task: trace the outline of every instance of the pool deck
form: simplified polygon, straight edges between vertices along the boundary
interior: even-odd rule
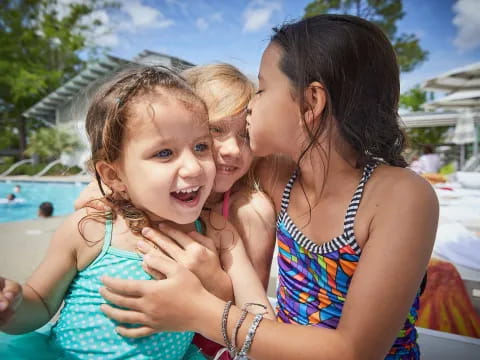
[[[71,182],[73,183],[78,182],[87,183],[92,181],[92,176],[87,174],[88,175],[81,175],[59,176],[42,176],[40,177],[24,175],[12,176],[0,176],[0,181],[6,181],[14,183],[17,182],[65,182],[63,183]]]
[[[55,231],[65,219],[66,216],[57,216],[49,218],[42,218],[30,220],[0,223],[0,275],[23,283],[40,263],[47,249],[49,241]]]

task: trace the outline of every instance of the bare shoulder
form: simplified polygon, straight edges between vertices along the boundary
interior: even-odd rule
[[[430,224],[435,228],[438,220],[439,206],[437,197],[433,188],[425,179],[408,169],[382,165],[381,164],[372,176],[371,180],[367,184],[365,199],[365,207],[368,208],[372,219],[371,225],[377,228],[387,227],[391,229],[395,222],[401,224],[424,222]]]
[[[258,179],[260,187],[274,202],[277,208],[280,203],[281,195],[289,179],[292,175],[297,166],[294,161],[284,156],[278,155],[273,155],[257,160],[255,167],[255,172]]]
[[[99,211],[89,208],[81,208],[67,217],[65,221],[57,230],[53,238],[52,242],[54,246],[66,247],[75,256],[78,269],[82,269],[87,264],[99,253],[103,244],[103,240],[105,229],[105,223],[94,216]]]
[[[257,224],[263,226],[274,226],[276,214],[273,201],[267,194],[262,191],[257,190],[243,193],[241,192],[235,194],[231,205],[232,213],[231,221],[237,226],[242,225],[252,225]]]
[[[379,202],[386,203],[390,202],[392,205],[406,203],[417,203],[415,204],[425,203],[432,206],[438,206],[437,198],[433,187],[422,177],[408,169],[390,166],[381,165],[376,170],[371,180],[372,193]]]

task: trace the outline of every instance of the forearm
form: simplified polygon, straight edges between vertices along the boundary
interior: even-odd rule
[[[15,313],[8,323],[0,328],[0,331],[11,334],[21,334],[35,330],[47,323],[54,314],[50,315],[51,310],[47,309],[46,305],[35,291],[33,291],[31,287],[27,285],[22,285],[23,293],[23,299],[19,306],[16,310]]]
[[[367,359],[369,355],[363,356],[355,352],[354,347],[346,341],[346,336],[339,331],[335,330],[279,323],[273,320],[263,319],[256,331],[252,345],[248,355],[252,358],[257,360],[324,359]],[[210,295],[206,303],[205,309],[195,321],[194,330],[216,342],[224,344],[221,328],[222,316],[225,302]],[[227,333],[230,338],[236,323],[241,314],[241,310],[236,306],[232,306],[229,313],[227,325]],[[255,315],[249,314],[238,332],[237,345],[241,347]],[[292,341],[285,341],[281,339],[292,339]]]
[[[234,295],[232,282],[230,278],[226,272],[223,271],[217,275],[215,281],[210,283],[214,284],[209,287],[205,284],[203,284],[208,291],[217,297],[221,299],[226,301],[234,299]]]

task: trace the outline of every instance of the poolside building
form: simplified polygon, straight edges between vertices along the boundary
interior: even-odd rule
[[[91,64],[77,75],[23,113],[24,117],[38,119],[48,126],[59,126],[68,128],[76,133],[85,144],[85,149],[74,154],[62,156],[62,163],[69,166],[78,165],[82,166],[88,155],[88,142],[85,130],[85,119],[90,97],[101,84],[101,79],[134,64],[151,65],[161,65],[176,71],[180,71],[195,65],[185,60],[149,50],[144,50],[131,60],[124,59],[109,55],[95,63]]]
[[[454,69],[424,82],[421,86],[425,89],[446,92],[445,96],[425,104],[425,112],[414,112],[402,115],[402,124],[406,127],[424,127],[447,126],[455,127],[446,142],[457,147],[459,154],[458,169],[480,171],[480,153],[479,149],[480,135],[480,61],[466,66]],[[467,154],[467,146],[472,150]]]

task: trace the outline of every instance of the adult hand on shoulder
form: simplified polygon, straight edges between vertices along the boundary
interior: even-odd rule
[[[184,266],[158,251],[153,254],[147,254],[144,258],[144,267],[147,272],[154,268],[165,275],[166,279],[162,280],[131,280],[101,277],[105,287],[100,289],[101,295],[109,302],[115,305],[129,310],[122,309],[103,304],[100,309],[109,317],[121,323],[134,324],[142,324],[142,326],[133,328],[124,326],[117,327],[116,331],[123,336],[135,338],[146,336],[158,331],[180,331],[195,330],[194,325],[197,314],[205,305],[204,299],[210,295],[205,289],[198,278]]]
[[[143,228],[142,235],[150,241],[155,247],[146,242],[139,242],[138,247],[141,252],[145,254],[150,253],[154,255],[160,251],[184,266],[199,278],[206,290],[219,297],[228,300],[232,298],[233,292],[230,278],[221,266],[219,255],[214,240],[196,232],[191,232],[186,234],[165,224],[160,225],[161,232],[155,230],[151,228]],[[161,272],[155,266],[155,264],[150,264],[149,273],[157,279],[163,278]]]
[[[16,310],[19,306],[23,298],[23,294],[21,285],[16,282],[0,277],[0,327],[8,323],[8,322],[15,313]]]
[[[75,210],[78,210],[84,207],[90,207],[95,209],[99,211],[109,211],[110,209],[109,205],[105,200],[101,200],[104,198],[96,181],[91,181],[83,190],[75,201],[74,206]]]

